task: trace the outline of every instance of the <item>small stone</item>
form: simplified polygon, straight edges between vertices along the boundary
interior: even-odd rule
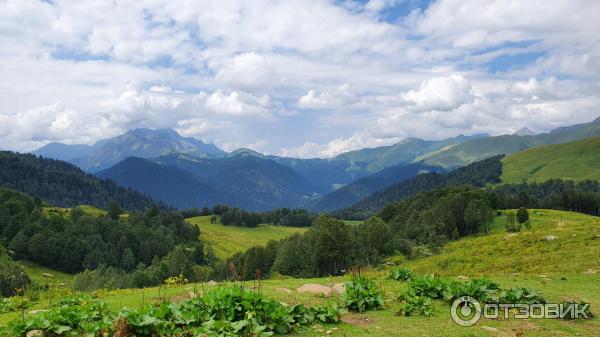
[[[328,335],[332,335],[333,333],[333,331],[331,330],[327,330],[326,333]]]
[[[464,281],[469,280],[469,277],[462,275],[460,275],[456,277],[457,280]]]
[[[214,286],[218,284],[218,283],[213,280],[212,280],[208,282],[207,281],[207,285],[212,286]]]
[[[39,337],[43,336],[43,331],[39,330],[32,330],[26,333],[26,337]]]
[[[577,237],[577,234],[574,233],[570,236],[573,237]]]
[[[481,328],[485,330],[494,332],[498,331],[498,329],[490,326],[482,326]]]
[[[41,274],[45,277],[50,278],[54,277],[53,276],[53,274],[47,273],[46,273]]]
[[[558,237],[553,235],[547,235],[549,236],[545,236],[544,239],[544,240],[548,241],[552,241],[558,239]]]

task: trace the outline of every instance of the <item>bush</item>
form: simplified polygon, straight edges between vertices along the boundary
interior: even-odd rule
[[[0,296],[13,296],[19,292],[23,292],[31,283],[29,276],[25,272],[18,264],[12,261],[7,257],[0,257]]]
[[[383,308],[384,304],[383,296],[380,290],[376,285],[374,281],[362,276],[356,276],[350,281],[346,282],[346,289],[342,297],[345,307],[352,311],[364,312],[370,310],[377,310]]]
[[[414,272],[413,272],[409,269],[405,267],[398,267],[393,269],[390,273],[388,277],[394,280],[399,281],[408,281],[415,277]]]
[[[513,287],[513,288],[501,291],[499,299],[499,303],[513,303],[536,304],[543,304],[547,302],[543,296],[539,292],[523,287]]]
[[[431,276],[433,275],[429,275],[416,278],[409,284],[409,293],[414,296],[421,296],[448,301],[454,298],[456,293],[457,281]]]
[[[523,224],[527,221],[529,220],[529,215],[528,210],[524,207],[523,206],[518,209],[516,216],[517,221],[521,224]]]
[[[509,232],[520,232],[521,228],[521,224],[516,221],[515,215],[513,212],[509,212],[506,216],[506,222],[505,227],[508,233]]]
[[[408,292],[400,296],[399,300],[403,301],[402,302],[397,313],[398,314],[404,316],[411,316],[418,315],[427,316],[431,316],[433,311],[432,302],[430,298],[424,296],[420,296],[414,295]]]

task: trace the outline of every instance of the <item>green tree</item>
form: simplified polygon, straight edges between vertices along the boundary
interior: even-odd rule
[[[524,207],[523,206],[519,208],[516,215],[517,220],[520,224],[524,224],[525,222],[529,220],[529,215],[528,210]]]
[[[109,214],[110,218],[114,220],[118,220],[120,215],[124,212],[123,211],[121,207],[116,201],[112,201],[110,204]]]
[[[120,264],[121,268],[127,271],[130,271],[134,269],[136,265],[136,259],[133,252],[130,248],[126,248],[123,252],[123,253],[121,257]]]
[[[494,214],[493,210],[491,209],[486,201],[479,199],[475,199],[470,201],[465,209],[464,214],[464,219],[467,230],[471,235],[478,232],[482,229],[487,233],[489,230],[489,226],[493,220]]]

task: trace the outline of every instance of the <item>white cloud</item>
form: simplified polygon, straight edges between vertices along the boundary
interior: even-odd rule
[[[28,150],[50,140],[87,143],[136,127],[171,127],[229,148],[252,145],[273,153],[305,143],[294,151],[303,156],[328,155],[363,146],[375,146],[409,136],[436,138],[465,133],[487,132],[499,134],[524,125],[541,132],[553,127],[594,119],[600,91],[600,44],[596,36],[600,28],[600,3],[589,1],[474,1],[436,0],[426,9],[386,22],[386,9],[400,3],[394,0],[348,1],[260,0],[247,2],[229,0],[175,1],[145,0],[136,2],[7,0],[0,3],[0,143],[5,148]],[[508,56],[507,70],[491,71],[496,59]],[[522,61],[521,53],[535,53],[535,60]]]
[[[269,118],[271,114],[268,109],[270,102],[270,97],[267,95],[257,97],[250,94],[234,91],[229,94],[224,94],[222,90],[218,90],[209,95],[200,95],[205,97],[205,106],[208,110],[218,114],[221,114],[237,116],[251,116]]]
[[[439,110],[444,111],[451,110],[460,106],[473,100],[474,94],[470,84],[464,77],[458,74],[454,74],[444,77],[437,77],[429,79],[423,82],[418,90],[411,90],[401,95],[403,99],[410,104],[411,109],[418,112],[432,110]]]
[[[325,90],[318,94],[317,94],[315,90],[309,90],[307,94],[301,97],[298,102],[298,106],[305,108],[332,108],[347,107],[359,101],[359,99],[350,89],[349,84],[345,84],[332,90]]]
[[[255,53],[246,53],[235,56],[227,65],[220,69],[215,78],[216,81],[224,86],[248,92],[264,92],[269,90],[278,84],[279,80],[279,74],[268,59]]]

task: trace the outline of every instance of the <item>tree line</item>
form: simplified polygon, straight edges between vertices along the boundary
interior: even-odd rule
[[[259,212],[246,211],[242,209],[223,205],[216,205],[211,208],[205,207],[201,209],[197,208],[189,209],[182,211],[183,216],[186,218],[197,216],[214,216],[213,221],[219,220],[223,225],[245,227],[255,227],[261,224],[270,224],[279,226],[302,227],[310,227],[316,215],[304,209],[296,209],[282,208],[269,211]]]
[[[471,187],[449,187],[443,189],[421,193],[416,196],[388,206],[378,214],[359,225],[351,225],[325,214],[319,216],[315,219],[312,227],[304,234],[298,234],[279,241],[271,241],[264,247],[257,246],[217,264],[215,268],[216,276],[222,278],[230,277],[233,270],[238,278],[249,279],[257,278],[257,269],[263,277],[280,274],[297,277],[315,277],[341,274],[358,264],[376,264],[389,255],[399,252],[411,257],[430,252],[450,240],[487,231],[494,215],[489,194],[484,190]]]

